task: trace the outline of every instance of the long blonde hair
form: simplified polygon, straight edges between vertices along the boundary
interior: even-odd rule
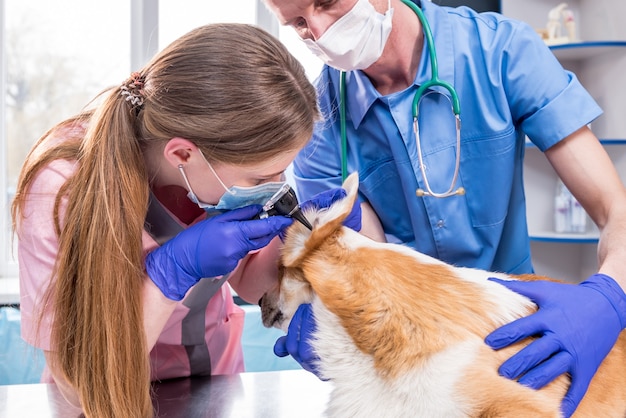
[[[76,172],[58,192],[53,216],[60,243],[52,283],[48,289],[46,301],[53,301],[52,354],[55,367],[78,392],[83,409],[88,417],[145,417],[153,414],[150,392],[150,367],[143,326],[141,291],[145,275],[142,242],[142,232],[148,204],[149,184],[143,150],[152,145],[178,136],[193,141],[210,158],[225,163],[248,164],[273,158],[282,150],[298,150],[310,136],[318,113],[315,91],[307,79],[302,67],[280,42],[259,28],[241,24],[215,24],[197,28],[175,41],[138,72],[143,80],[142,105],[133,106],[122,96],[120,87],[109,89],[98,106],[59,124],[44,135],[33,148],[22,169],[12,210],[14,228],[19,240],[19,225],[30,186],[40,170],[57,158],[78,161]],[[64,219],[60,217],[60,202],[66,196],[68,201]],[[66,138],[61,144],[49,145],[54,135]]]

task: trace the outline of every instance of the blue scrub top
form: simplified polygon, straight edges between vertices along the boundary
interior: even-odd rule
[[[466,7],[448,8],[423,1],[422,9],[432,29],[438,61],[439,78],[452,84],[459,95],[462,122],[460,172],[456,187],[463,186],[467,194],[444,198],[416,197],[416,189],[425,188],[418,160],[412,117],[412,103],[417,87],[431,77],[428,49],[425,43],[414,84],[405,90],[384,96],[378,93],[364,73],[357,71],[347,72],[347,110],[348,172],[358,171],[360,178],[360,198],[369,203],[377,213],[389,241],[403,243],[421,252],[456,265],[513,273],[532,273],[523,184],[523,161],[526,135],[543,151],[599,116],[603,112],[572,73],[565,70],[530,26],[494,13],[477,13]],[[294,174],[300,199],[307,199],[318,192],[341,185],[341,142],[338,106],[339,96],[339,71],[325,65],[316,83],[324,119],[316,128],[313,137],[294,162]],[[456,152],[456,131],[450,101],[442,95],[433,94],[424,96],[419,109],[420,133],[424,164],[432,191],[442,192],[448,189],[453,176]]]

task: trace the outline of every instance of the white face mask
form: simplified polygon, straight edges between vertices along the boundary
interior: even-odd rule
[[[343,71],[359,70],[367,68],[380,58],[392,28],[392,22],[393,10],[390,3],[387,12],[383,15],[378,13],[368,0],[358,0],[354,7],[327,29],[321,37],[316,41],[309,39],[302,39],[308,48],[328,65]]]

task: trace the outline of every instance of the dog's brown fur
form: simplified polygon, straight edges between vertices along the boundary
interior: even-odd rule
[[[350,192],[341,215],[325,223],[315,222],[312,232],[295,223],[288,232],[282,257],[283,277],[288,277],[290,283],[299,282],[301,286],[282,284],[281,288],[264,296],[262,303],[265,326],[272,326],[270,310],[282,299],[298,298],[311,301],[313,292],[337,318],[358,349],[371,357],[381,379],[391,381],[416,368],[447,348],[460,342],[478,338],[482,341],[491,331],[511,320],[498,314],[501,309],[482,287],[473,282],[459,279],[460,270],[447,264],[424,262],[387,244],[376,246],[361,246],[355,251],[351,245],[352,232],[341,225],[355,199],[354,175],[344,185]],[[464,384],[456,387],[459,398],[467,403],[468,417],[559,417],[559,407],[570,380],[564,376],[537,392],[498,375],[497,369],[503,362],[528,342],[524,342],[496,352],[483,343],[473,359],[472,365],[462,370]],[[574,417],[626,417],[626,335],[622,334],[617,343],[600,367]],[[516,313],[516,318],[530,314],[537,308],[532,303],[525,311]],[[533,275],[510,277],[525,280],[550,279]],[[491,275],[485,271],[485,279]]]

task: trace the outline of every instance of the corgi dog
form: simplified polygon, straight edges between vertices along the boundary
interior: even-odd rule
[[[310,342],[319,358],[320,377],[330,380],[333,387],[325,412],[330,417],[428,417],[517,417],[522,418],[561,417],[560,405],[569,385],[569,376],[563,375],[540,390],[533,390],[498,374],[498,367],[530,341],[524,341],[497,351],[486,345],[484,338],[498,327],[536,311],[537,306],[527,298],[487,279],[550,280],[536,275],[515,276],[469,268],[455,267],[401,245],[376,242],[342,225],[357,198],[358,174],[354,173],[343,183],[348,195],[325,210],[311,210],[305,214],[313,226],[312,232],[296,221],[287,231],[280,261],[281,277],[277,286],[266,293],[260,301],[263,325],[287,331],[291,318],[300,304],[310,303],[317,327]],[[574,417],[626,417],[626,337],[623,332],[616,344],[599,368]]]

